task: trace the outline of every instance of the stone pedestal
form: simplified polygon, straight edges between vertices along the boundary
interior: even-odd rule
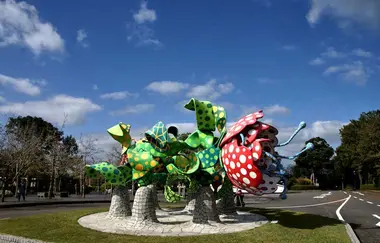
[[[161,209],[158,201],[157,186],[154,184],[152,188],[153,199],[154,207],[157,209]]]
[[[221,198],[216,201],[216,205],[218,214],[221,215],[236,215],[237,213],[234,198],[234,193],[231,187],[231,190],[226,191]]]
[[[198,194],[199,193],[193,192],[187,194],[187,201],[186,206],[183,211],[183,212],[187,212],[192,214],[195,208],[195,201]]]
[[[144,224],[150,224],[156,222],[158,222],[155,209],[153,191],[154,185],[148,185],[150,186],[145,186],[138,188],[135,195],[134,200],[132,211],[132,216],[129,221],[131,225]]]
[[[112,218],[124,218],[132,215],[132,213],[130,205],[130,199],[128,189],[126,186],[116,186],[113,191],[112,200],[111,198],[111,203],[107,217]]]
[[[217,212],[216,205],[216,203],[214,193],[210,187],[211,186],[201,187],[195,199],[195,202],[192,223],[197,224],[207,224],[211,222],[220,222],[219,216]]]

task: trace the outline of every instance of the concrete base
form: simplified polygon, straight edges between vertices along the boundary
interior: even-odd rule
[[[155,236],[187,236],[196,235],[219,234],[231,233],[243,231],[255,228],[267,223],[269,222],[264,216],[238,211],[236,215],[220,215],[220,222],[210,222],[207,224],[199,224],[193,223],[193,216],[186,214],[182,214],[176,215],[170,214],[170,209],[158,210],[156,212],[157,218],[159,222],[146,222],[138,224],[129,217],[124,219],[107,217],[107,212],[94,214],[85,216],[79,219],[78,223],[84,227],[103,232],[134,235]]]

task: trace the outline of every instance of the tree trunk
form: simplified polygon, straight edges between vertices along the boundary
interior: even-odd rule
[[[130,200],[128,187],[124,186],[115,186],[113,193],[112,200],[111,198],[111,203],[107,217],[112,218],[124,218],[132,215],[132,213],[130,205]]]
[[[55,174],[55,159],[54,157],[52,163],[51,168],[51,172],[50,176],[49,185],[48,198],[51,199],[52,199],[53,195],[54,186]]]
[[[7,180],[3,178],[2,179],[2,184],[1,193],[2,191],[1,198],[1,202],[4,202],[5,200],[6,183]]]
[[[130,220],[131,227],[138,225],[142,225],[149,224],[156,222],[158,222],[157,218],[154,204],[153,189],[154,185],[150,185],[146,186],[143,186],[138,188],[135,195],[134,200],[132,211],[132,216]]]
[[[200,188],[199,193],[196,198],[195,201],[195,206],[193,214],[193,218],[192,222],[196,224],[209,224],[210,221],[215,222],[221,222],[218,215],[216,207],[216,203],[214,193],[210,187],[211,186],[207,186]]]

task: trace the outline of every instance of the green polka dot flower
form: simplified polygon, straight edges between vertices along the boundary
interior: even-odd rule
[[[97,164],[91,165],[86,165],[85,170],[86,175],[90,178],[95,178],[99,175],[103,176],[106,180],[108,182],[115,185],[124,185],[129,181],[130,181],[132,177],[131,168],[127,166],[118,166],[118,167],[107,162],[102,162]]]

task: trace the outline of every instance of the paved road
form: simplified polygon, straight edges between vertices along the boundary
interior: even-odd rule
[[[323,192],[318,191],[314,192],[310,192],[294,193],[288,194],[288,200],[283,200],[279,199],[278,195],[271,195],[260,197],[247,195],[245,198],[246,206],[250,206],[262,208],[281,209],[286,209],[314,214],[320,215],[332,218],[343,220],[350,224],[361,242],[366,243],[380,243],[380,194],[372,193],[346,192],[339,191]],[[96,207],[108,207],[110,203],[95,203],[91,204],[52,205],[46,206],[23,207],[17,208],[0,209],[0,220],[8,218],[44,213],[51,213],[59,211]],[[163,196],[159,194],[160,202]]]
[[[283,201],[277,199],[268,201],[264,203],[252,205],[252,206],[264,208],[282,209],[286,209],[314,214],[342,220],[350,224],[360,241],[364,243],[380,243],[380,194],[376,193],[344,192],[340,191],[325,192],[306,192],[298,194],[289,194],[288,199]],[[250,206],[249,202],[246,206]]]

